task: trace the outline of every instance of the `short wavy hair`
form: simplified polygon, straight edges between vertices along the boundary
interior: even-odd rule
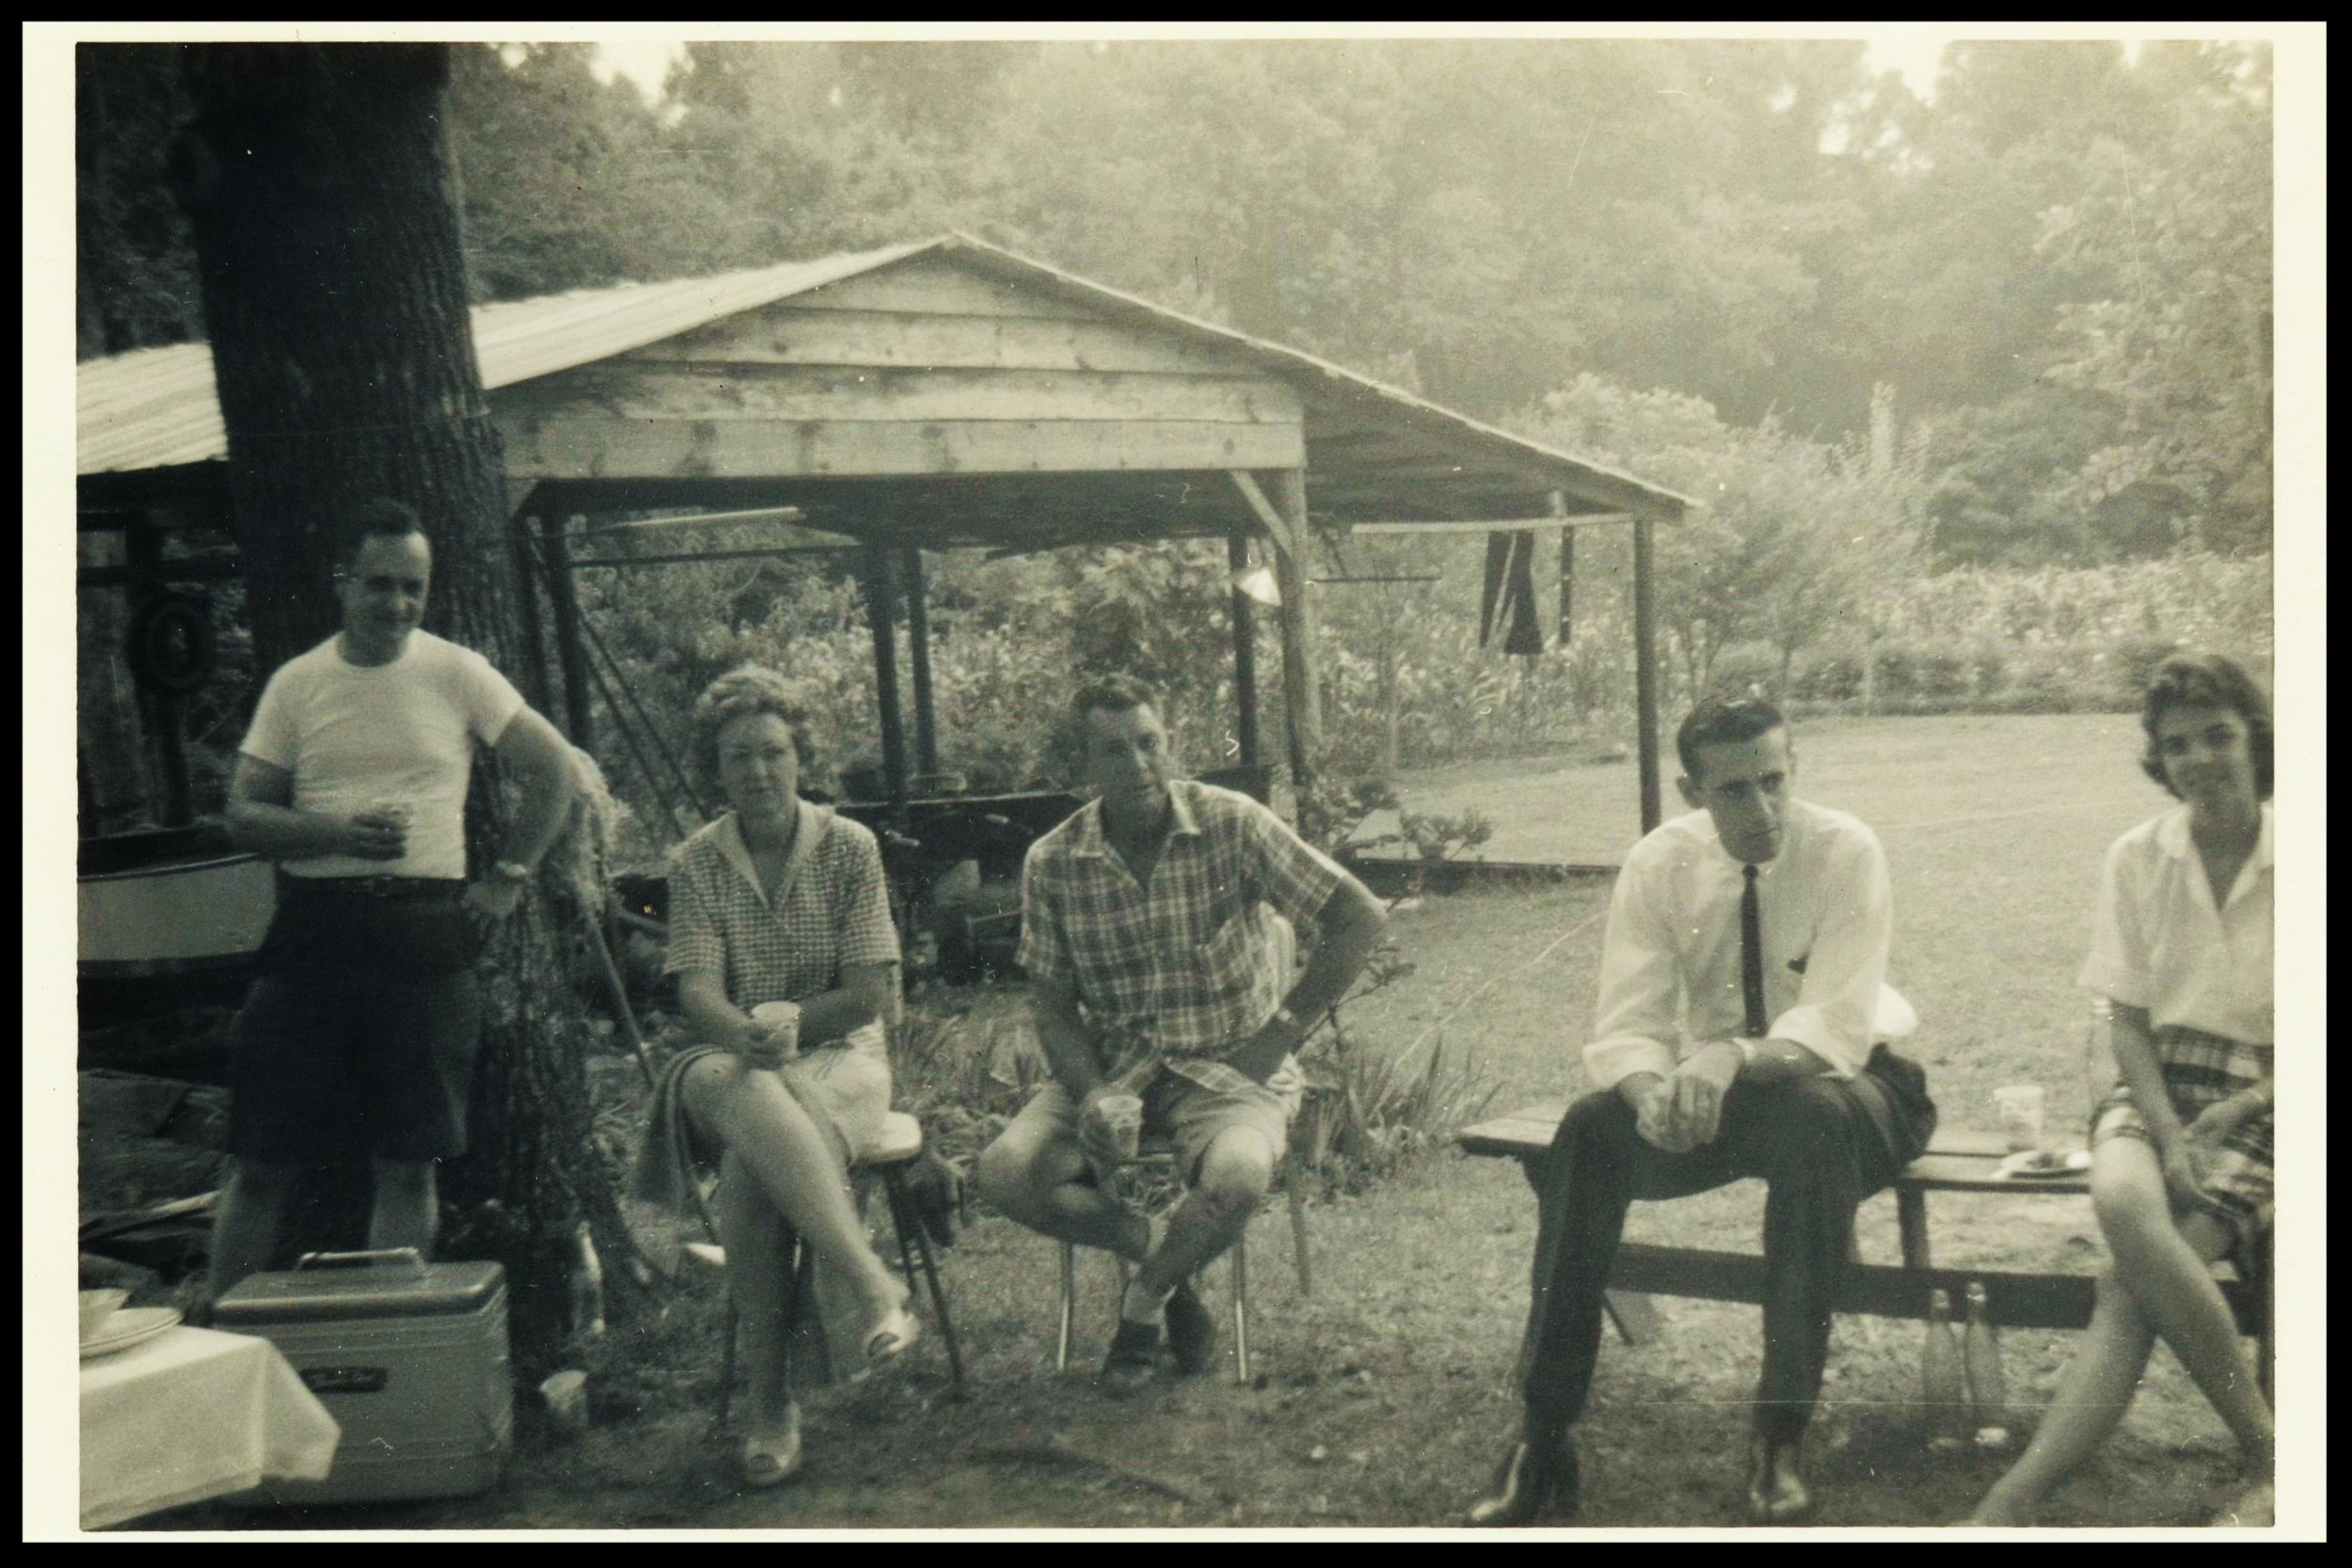
[[[1118,714],[1147,706],[1165,720],[1160,693],[1150,683],[1130,674],[1116,673],[1087,678],[1073,693],[1067,715],[1074,730],[1083,736],[1088,714],[1098,710]]]
[[[721,730],[734,719],[770,713],[783,721],[790,731],[800,767],[804,777],[819,768],[822,761],[814,737],[809,713],[797,688],[778,672],[764,666],[746,664],[715,678],[697,701],[691,714],[692,760],[707,781],[718,779],[717,743]]]
[[[369,540],[378,536],[399,538],[426,532],[419,512],[404,501],[379,495],[359,503],[330,531],[333,568],[339,576],[351,566]]]
[[[2189,653],[2167,657],[2153,675],[2144,701],[2141,721],[2147,742],[2140,764],[2150,778],[2178,799],[2165,770],[2157,743],[2158,725],[2166,713],[2175,707],[2231,708],[2246,721],[2258,799],[2265,801],[2272,798],[2274,775],[2274,730],[2270,702],[2251,677],[2238,663],[2222,655]]]
[[[1775,705],[1760,696],[1707,696],[1694,706],[1679,727],[1676,740],[1677,754],[1685,778],[1702,783],[1696,750],[1705,744],[1747,742],[1786,725],[1786,719]]]

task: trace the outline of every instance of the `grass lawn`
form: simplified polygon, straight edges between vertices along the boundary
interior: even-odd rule
[[[1279,1205],[1252,1229],[1255,1386],[1215,1377],[1112,1404],[1089,1386],[1114,1315],[1109,1265],[1088,1259],[1073,1374],[1053,1375],[1054,1245],[982,1214],[946,1264],[971,1378],[968,1399],[950,1402],[935,1338],[901,1367],[811,1408],[808,1474],[776,1493],[742,1493],[731,1484],[730,1449],[705,1440],[703,1393],[718,1355],[708,1303],[685,1302],[644,1353],[676,1357],[676,1396],[603,1414],[583,1442],[528,1448],[505,1490],[485,1498],[308,1517],[306,1526],[1448,1526],[1479,1490],[1514,1425],[1509,1371],[1525,1309],[1534,1204],[1516,1167],[1443,1153],[1361,1195],[1314,1206],[1315,1291],[1299,1296]],[[2104,716],[1826,721],[1800,732],[1801,793],[1858,814],[1882,833],[1897,882],[1896,978],[1925,1021],[1910,1049],[1925,1063],[1949,1124],[1990,1125],[1994,1085],[2040,1081],[2062,1127],[2079,1126],[2096,1078],[2086,1063],[2087,1010],[2074,985],[2104,846],[2165,801],[2136,769],[2133,720]],[[1502,1085],[1494,1108],[1578,1092],[1608,887],[1596,881],[1431,899],[1395,914],[1391,931],[1418,966],[1409,978],[1348,1008],[1350,1028],[1383,1049],[1466,1053]],[[1583,1432],[1587,1524],[1717,1526],[1737,1522],[1744,1412],[1761,1345],[1754,1308],[1663,1301],[1666,1333],[1640,1349],[1609,1338]],[[1929,1456],[1912,1417],[1922,1333],[1916,1324],[1851,1318],[1838,1322],[1814,1467],[1827,1525],[1932,1525],[1959,1518],[1998,1471],[1995,1456]],[[2230,1495],[2227,1435],[2166,1353],[2160,1352],[2124,1433],[2056,1500],[2052,1524],[2197,1523]],[[2102,1253],[2087,1200],[1945,1196],[1933,1206],[1939,1262],[2094,1270]],[[1536,859],[1518,846],[1569,842],[1560,823],[1600,796],[1632,797],[1629,767],[1551,770],[1534,764],[1518,778],[1495,766],[1406,781],[1408,800],[1442,811],[1474,803],[1504,822],[1490,854]],[[1750,1183],[1673,1204],[1637,1206],[1630,1234],[1735,1248],[1756,1245],[1762,1189]],[[2013,1333],[2005,1338],[2012,1399],[2043,1401],[2074,1336]],[[1863,1255],[1896,1257],[1893,1201],[1880,1196],[1862,1211]],[[984,1016],[1018,1017],[1016,996],[986,997]]]

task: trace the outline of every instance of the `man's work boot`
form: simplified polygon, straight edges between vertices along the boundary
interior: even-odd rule
[[[1557,1450],[1548,1452],[1522,1440],[1514,1447],[1499,1468],[1489,1495],[1473,1503],[1465,1521],[1472,1527],[1511,1528],[1530,1526],[1548,1515],[1558,1520],[1573,1520],[1579,1509],[1581,1480],[1573,1438],[1563,1438]]]
[[[1167,1303],[1165,1309],[1168,1345],[1179,1375],[1187,1377],[1204,1375],[1214,1364],[1216,1332],[1216,1319],[1187,1280],[1177,1288]]]
[[[1812,1514],[1815,1503],[1804,1478],[1802,1436],[1775,1440],[1759,1433],[1751,1437],[1748,1469],[1748,1510],[1751,1523],[1761,1525],[1789,1525],[1803,1522]]]
[[[1098,1382],[1104,1392],[1113,1397],[1128,1397],[1150,1384],[1156,1373],[1163,1331],[1158,1323],[1136,1323],[1122,1317],[1119,1323]]]

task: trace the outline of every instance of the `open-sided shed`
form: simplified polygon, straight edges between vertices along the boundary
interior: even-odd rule
[[[1306,553],[1314,530],[1525,530],[1615,522],[1633,531],[1639,767],[1644,825],[1659,820],[1660,781],[1650,559],[1653,526],[1680,516],[1685,498],[1471,420],[1304,353],[1209,325],[962,235],[702,279],[628,286],[478,308],[473,316],[478,356],[505,453],[516,521],[660,508],[796,508],[806,524],[862,543],[876,625],[885,770],[893,797],[903,800],[912,772],[931,769],[920,552],[973,545],[1006,551],[1201,537],[1225,538],[1237,565],[1254,538],[1267,542],[1279,586],[1290,762],[1305,770],[1318,721],[1307,632]],[[205,347],[184,344],[80,367],[79,466],[85,525],[135,524],[160,510],[225,512],[224,438]],[[918,755],[909,757],[888,624],[893,573],[910,575]],[[1248,598],[1234,597],[1244,762],[1258,762]],[[576,673],[568,682],[576,719],[586,711]]]

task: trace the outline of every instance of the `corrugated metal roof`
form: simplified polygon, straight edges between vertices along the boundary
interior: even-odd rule
[[[1688,498],[1479,421],[1311,355],[1183,314],[962,234],[951,233],[889,247],[695,279],[628,285],[476,307],[471,315],[485,388],[501,388],[597,361],[813,289],[927,253],[960,254],[984,270],[1017,283],[1035,284],[1158,328],[1213,340],[1246,355],[1320,403],[1333,401],[1448,440],[1469,439],[1485,456],[1580,479],[1587,495],[1597,489],[1679,508],[1694,504]],[[208,346],[190,343],[87,362],[77,369],[77,470],[86,475],[215,461],[227,454]]]

